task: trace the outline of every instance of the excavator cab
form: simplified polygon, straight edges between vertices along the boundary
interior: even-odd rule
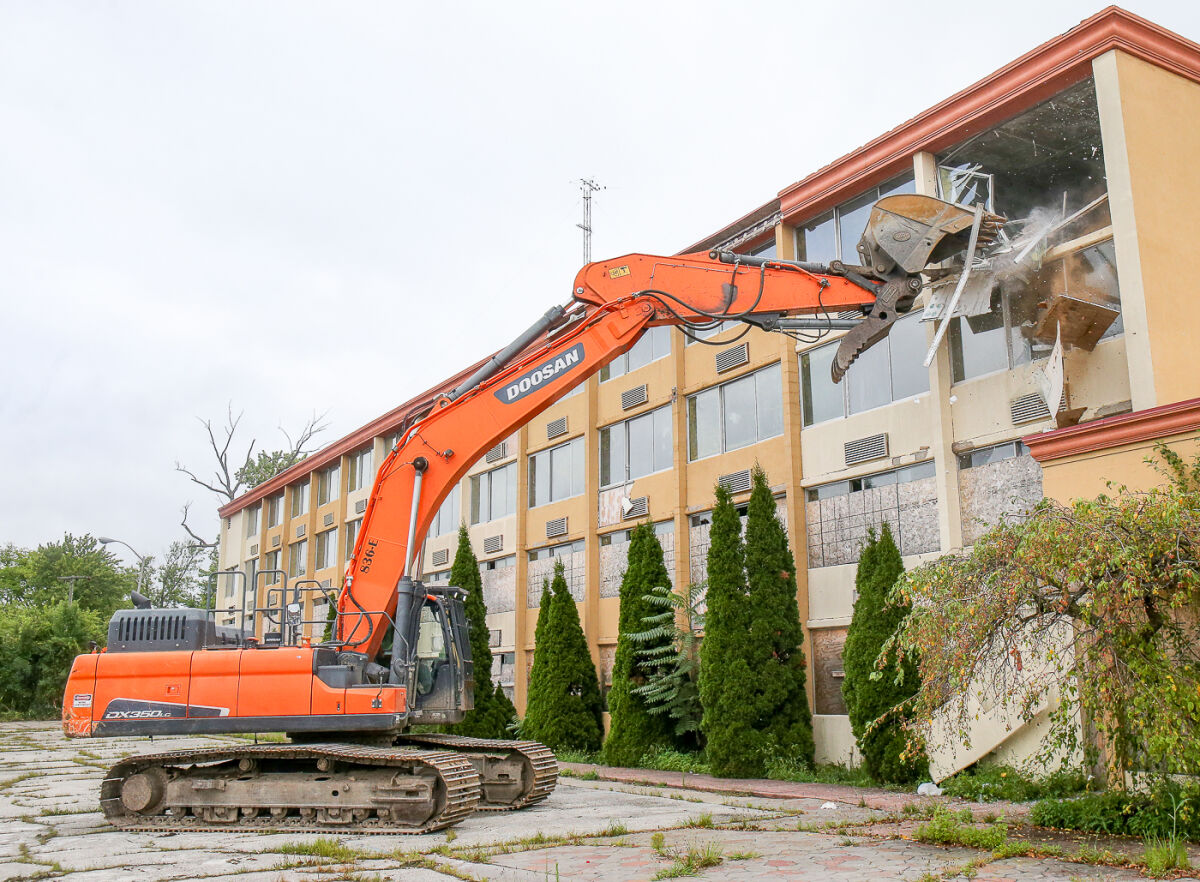
[[[435,723],[458,722],[474,705],[474,678],[468,627],[463,601],[466,593],[457,587],[425,588],[425,594],[416,616],[417,623],[412,662],[413,682],[410,695],[410,723]]]

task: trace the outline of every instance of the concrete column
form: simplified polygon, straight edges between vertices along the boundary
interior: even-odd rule
[[[952,388],[952,377],[947,337],[944,338],[929,369],[929,384],[934,403],[931,431],[939,502],[938,510],[941,551],[945,552],[962,547],[962,528],[959,479],[956,456],[953,450],[954,432],[951,406]],[[920,152],[914,155],[914,171],[917,194],[937,196],[937,162],[932,153]],[[936,324],[931,322],[926,324],[928,341],[932,343]]]
[[[528,631],[527,595],[528,571],[527,539],[528,481],[528,427],[523,425],[517,432],[517,459],[518,465],[516,519],[514,597],[514,706],[520,715],[524,715],[527,699],[527,645],[532,638]]]
[[[585,544],[586,574],[585,597],[582,621],[585,636],[592,659],[602,683],[603,675],[600,671],[599,640],[600,565],[599,558],[599,538],[596,532],[598,521],[598,502],[600,486],[598,444],[598,410],[599,386],[597,374],[588,379],[585,392],[587,403],[587,414],[584,439],[586,468],[584,497],[586,501],[585,528],[584,538]]]

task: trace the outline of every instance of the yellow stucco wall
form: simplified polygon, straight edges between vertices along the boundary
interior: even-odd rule
[[[1163,483],[1162,476],[1144,461],[1149,457],[1154,458],[1154,440],[1147,440],[1119,447],[1081,454],[1059,460],[1043,463],[1043,490],[1047,497],[1063,502],[1079,498],[1093,498],[1102,493],[1112,492],[1107,483],[1123,484],[1133,489],[1145,489]],[[1200,434],[1192,432],[1160,439],[1187,460],[1200,453]]]

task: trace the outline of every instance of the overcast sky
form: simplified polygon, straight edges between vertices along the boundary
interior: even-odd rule
[[[212,461],[197,417],[223,420],[227,405],[244,414],[245,441],[282,447],[278,426],[297,427],[314,412],[328,412],[327,444],[510,340],[552,304],[566,302],[581,256],[579,177],[590,176],[607,187],[594,199],[594,256],[676,252],[774,197],[781,189],[1068,29],[1100,8],[1097,2],[1025,0],[1001,3],[631,2],[136,2],[0,0],[0,301],[4,342],[0,419],[0,541],[31,547],[72,533],[115,536],[149,556],[182,536],[178,510],[191,500],[198,525],[215,534],[215,499],[172,469],[177,460],[202,470]],[[1200,4],[1147,1],[1127,8],[1200,41]]]

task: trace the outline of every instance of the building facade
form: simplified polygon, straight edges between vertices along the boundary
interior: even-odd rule
[[[853,741],[841,696],[841,651],[852,610],[857,552],[869,528],[889,522],[908,567],[972,543],[991,523],[1020,513],[1047,493],[1062,499],[1094,493],[1108,463],[1074,452],[1055,468],[1052,485],[1030,447],[1200,396],[1200,377],[1191,352],[1200,324],[1184,263],[1200,223],[1200,46],[1113,6],[807,178],[685,251],[722,247],[786,259],[858,262],[854,249],[874,200],[894,192],[927,194],[1019,218],[1036,257],[980,292],[974,313],[953,318],[928,367],[923,366],[936,328],[918,308],[833,385],[828,368],[839,334],[803,341],[737,326],[719,328],[697,343],[675,329],[651,329],[632,349],[491,450],[447,499],[428,533],[421,556],[426,580],[447,580],[459,523],[466,522],[481,565],[497,677],[523,710],[541,585],[561,558],[604,686],[609,684],[617,635],[618,593],[630,527],[640,519],[654,522],[677,586],[703,579],[714,487],[723,482],[743,505],[755,463],[766,470],[796,558],[819,761],[853,762]],[[223,583],[217,604],[232,621],[248,606],[276,606],[283,575],[305,587],[305,619],[324,621],[326,591],[338,591],[375,473],[414,399],[222,508],[221,565],[244,574]],[[1063,396],[1048,407],[1038,379],[1060,333],[1065,351]],[[1003,730],[980,740],[980,750],[1018,750],[1030,734]]]

